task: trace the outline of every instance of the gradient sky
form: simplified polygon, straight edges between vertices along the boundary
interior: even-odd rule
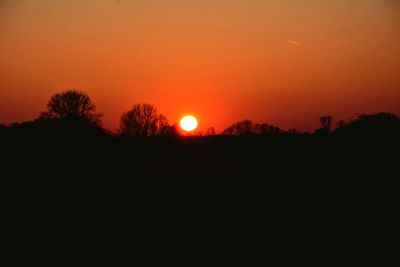
[[[35,119],[53,94],[73,87],[87,92],[97,105],[97,111],[104,114],[103,121],[106,127],[114,130],[118,126],[120,115],[136,103],[151,103],[173,123],[187,112],[199,117],[201,129],[214,125],[218,131],[238,120],[247,119],[266,122],[288,129],[310,130],[318,126],[318,117],[329,113],[338,119],[354,117],[356,113],[386,111],[400,113],[400,3],[394,0],[192,0],[0,0],[0,123]]]

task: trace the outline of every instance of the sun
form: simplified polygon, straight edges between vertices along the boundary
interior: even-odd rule
[[[196,129],[198,125],[198,121],[197,120],[194,116],[188,115],[186,116],[184,116],[180,121],[180,125],[183,130],[187,132],[191,132],[195,130]]]

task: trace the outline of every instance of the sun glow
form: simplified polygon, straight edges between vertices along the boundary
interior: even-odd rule
[[[180,125],[183,130],[187,132],[191,132],[195,130],[197,128],[198,124],[198,123],[197,119],[193,116],[187,115],[188,116],[184,116],[180,121]]]

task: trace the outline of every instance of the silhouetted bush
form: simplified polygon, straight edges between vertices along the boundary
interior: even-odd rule
[[[55,140],[59,139],[60,142],[66,139],[82,138],[89,139],[101,136],[105,136],[109,133],[101,127],[101,126],[94,122],[85,118],[73,117],[67,117],[69,118],[55,119],[45,119],[41,118],[33,121],[28,121],[20,123],[13,123],[8,130],[14,135],[23,136],[27,139],[32,138],[37,138],[45,140],[50,139]]]
[[[221,133],[224,135],[233,135],[242,136],[247,135],[254,134],[253,127],[253,122],[249,120],[245,120],[235,123],[227,128]]]
[[[245,120],[236,123],[225,129],[222,133],[222,135],[244,136],[247,135],[256,135],[277,134],[283,133],[285,132],[278,127],[264,123],[260,124],[256,123],[256,124],[249,120]]]
[[[304,134],[302,132],[296,129],[290,129],[286,132],[289,134],[294,135],[299,135]]]
[[[343,132],[350,133],[352,132],[358,134],[371,134],[381,132],[400,133],[400,117],[392,113],[376,113],[374,114],[361,114],[355,119],[351,120],[347,122],[341,121],[339,126],[336,130],[336,132]]]
[[[260,124],[255,124],[253,127],[253,132],[254,132],[261,135],[272,134],[280,134],[284,133],[284,131],[278,127],[264,123]]]

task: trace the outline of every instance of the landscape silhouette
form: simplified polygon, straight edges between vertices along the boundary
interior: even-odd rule
[[[181,135],[177,125],[173,125],[150,104],[133,104],[132,109],[121,115],[120,127],[116,133],[103,128],[100,115],[89,96],[83,92],[73,89],[52,96],[43,112],[35,120],[0,126],[1,173],[4,183],[2,223],[3,233],[2,242],[6,245],[2,252],[9,266],[25,266],[33,262],[40,262],[41,266],[295,266],[360,266],[366,264],[383,265],[395,255],[389,241],[397,227],[394,220],[398,207],[396,203],[400,139],[400,117],[391,113],[361,114],[350,120],[341,120],[334,126],[334,118],[328,115],[320,118],[321,127],[311,133],[294,130],[285,131],[274,125],[244,120],[234,123],[219,134],[211,127],[200,135]]]

